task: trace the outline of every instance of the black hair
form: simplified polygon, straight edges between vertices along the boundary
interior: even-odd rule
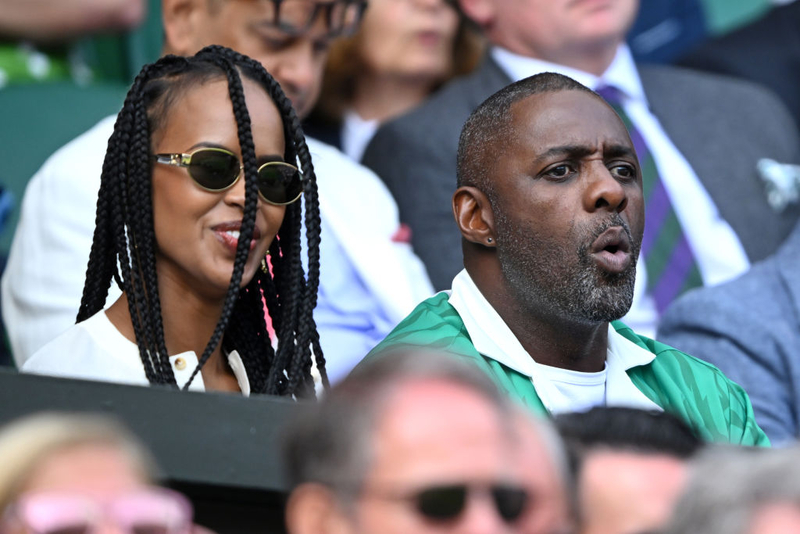
[[[557,73],[547,72],[525,78],[509,85],[490,96],[473,111],[465,123],[460,134],[457,156],[457,186],[475,186],[492,198],[492,182],[486,178],[495,161],[500,159],[503,149],[508,143],[508,139],[515,134],[511,128],[511,108],[513,104],[536,94],[574,90],[586,92],[595,96],[604,102],[595,92],[569,77]]]
[[[316,304],[319,275],[320,215],[315,173],[297,115],[277,82],[258,62],[225,47],[209,46],[190,58],[170,55],[144,67],[134,81],[116,121],[104,161],[96,217],[96,225],[78,319],[79,323],[103,309],[112,278],[125,293],[142,363],[149,383],[177,386],[165,344],[155,265],[155,241],[152,207],[152,162],[151,135],[162,126],[168,110],[187,88],[220,78],[227,80],[244,165],[245,191],[244,211],[232,275],[219,321],[185,389],[221,342],[225,351],[237,350],[245,366],[252,392],[301,397],[315,395],[311,369],[315,361],[325,387],[329,385],[312,312]],[[256,154],[240,74],[261,85],[274,102],[284,122],[285,162],[298,163],[303,175],[303,200],[287,206],[282,224],[270,247],[271,269],[259,269],[246,287],[240,287],[256,217],[258,198]],[[277,350],[273,349],[264,316],[264,301],[278,339]],[[301,259],[301,229],[305,220],[308,275]]]
[[[572,473],[577,476],[584,458],[590,452],[601,449],[646,454],[661,454],[683,459],[689,459],[703,447],[703,442],[684,421],[669,413],[652,410],[643,410],[625,407],[596,407],[586,412],[567,413],[556,416],[554,422],[567,447]]]

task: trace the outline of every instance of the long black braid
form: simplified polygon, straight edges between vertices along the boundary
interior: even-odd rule
[[[220,319],[185,389],[221,342],[225,351],[239,351],[253,392],[301,397],[314,396],[311,368],[315,361],[325,387],[329,384],[313,316],[319,282],[320,215],[315,173],[298,118],[277,82],[254,60],[221,46],[209,46],[190,58],[167,56],[143,68],[133,83],[117,119],[104,161],[94,237],[78,320],[82,321],[103,309],[113,278],[125,293],[144,370],[150,383],[177,386],[165,343],[157,280],[155,239],[152,206],[152,160],[151,133],[162,127],[165,115],[184,89],[222,77],[228,81],[229,95],[237,125],[245,179],[245,205],[232,274]],[[258,208],[257,163],[241,78],[242,74],[261,85],[273,100],[283,120],[287,162],[298,162],[303,175],[303,199],[288,206],[281,226],[269,249],[272,269],[258,269],[252,280],[240,289]],[[274,351],[264,316],[264,301],[279,341]],[[308,274],[303,269],[301,237],[305,221]]]

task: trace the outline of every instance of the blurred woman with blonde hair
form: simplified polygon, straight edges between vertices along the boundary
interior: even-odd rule
[[[153,463],[144,448],[118,423],[104,417],[87,415],[41,414],[11,423],[0,432],[0,532],[7,534],[101,534],[112,525],[127,532],[158,532],[162,534],[187,534],[193,531],[191,505],[181,494],[152,486]]]

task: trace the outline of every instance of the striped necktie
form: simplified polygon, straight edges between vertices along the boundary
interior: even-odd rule
[[[602,86],[595,91],[613,107],[627,127],[641,166],[645,207],[645,227],[641,250],[647,272],[647,291],[653,298],[659,315],[661,315],[671,301],[688,289],[702,285],[702,280],[695,257],[674,210],[669,196],[660,177],[652,154],[643,137],[622,107],[622,92],[614,86]]]

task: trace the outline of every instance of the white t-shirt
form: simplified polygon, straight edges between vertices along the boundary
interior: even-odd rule
[[[560,368],[538,364],[539,369],[566,400],[570,407],[569,411],[576,412],[586,411],[594,407],[606,405],[607,365],[601,372],[581,372]]]

